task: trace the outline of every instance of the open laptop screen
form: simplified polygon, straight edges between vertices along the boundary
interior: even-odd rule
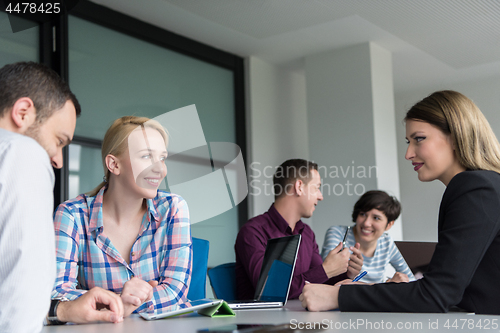
[[[301,235],[290,236],[277,238],[268,240],[261,270],[260,276],[258,281],[255,295],[255,299],[265,301],[276,301],[286,303],[290,284],[292,280],[295,263],[300,243]]]

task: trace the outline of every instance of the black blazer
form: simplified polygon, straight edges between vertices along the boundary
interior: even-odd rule
[[[479,314],[500,314],[500,174],[492,171],[477,170],[460,172],[451,180],[443,195],[439,213],[438,230],[438,243],[424,278],[410,283],[389,283],[370,286],[341,286],[339,293],[340,311],[408,312],[447,312],[453,305]]]

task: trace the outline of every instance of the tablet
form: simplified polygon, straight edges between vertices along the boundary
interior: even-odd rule
[[[202,309],[209,307],[220,305],[220,304],[225,301],[221,300],[201,299],[200,300],[190,301],[180,304],[175,305],[164,309],[159,312],[154,312],[152,313],[142,312],[138,314],[145,320],[152,320],[166,318],[189,313]]]

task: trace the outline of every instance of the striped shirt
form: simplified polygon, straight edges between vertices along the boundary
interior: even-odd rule
[[[155,287],[152,299],[141,305],[136,311],[159,312],[164,308],[186,300],[192,269],[192,246],[189,215],[187,204],[179,195],[158,191],[156,198],[147,200],[147,210],[143,217],[141,229],[131,249],[129,265],[103,232],[102,208],[104,187],[93,198],[83,194],[60,205],[54,214],[54,223],[56,239],[57,274],[52,297],[64,297],[74,300],[90,289],[96,286],[118,293],[122,291],[123,285],[131,278],[135,276],[145,281],[155,280],[160,283]]]
[[[363,261],[362,271],[367,271],[367,274],[359,281],[367,283],[384,283],[388,278],[384,276],[385,268],[389,264],[398,272],[407,274],[411,282],[416,279],[414,276],[400,252],[391,237],[385,232],[377,241],[377,245],[373,257],[367,257],[363,255],[364,263]],[[322,251],[323,261],[330,251],[334,249],[343,240],[347,227],[345,226],[333,226],[328,229],[326,233]],[[347,236],[346,243],[347,247],[354,246],[356,242],[353,232],[353,228],[351,228]]]

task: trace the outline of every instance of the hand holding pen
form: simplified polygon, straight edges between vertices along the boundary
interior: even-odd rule
[[[342,243],[342,249],[346,248],[347,247],[346,242],[347,236],[349,232],[349,231],[351,228],[352,227],[348,226],[345,233]]]
[[[358,281],[362,278],[366,275],[367,275],[367,271],[363,271],[352,279],[353,280],[347,279],[336,283],[335,286],[350,285],[356,284],[359,285],[363,285],[368,284]],[[371,283],[370,284],[371,286]]]
[[[352,253],[350,252],[347,273],[348,278],[352,278],[357,275],[361,271],[364,259],[360,250],[360,244],[356,243],[353,247],[349,247],[349,249]],[[346,230],[342,243],[343,248],[347,248],[347,237],[351,229],[350,225]]]
[[[348,271],[349,265],[349,258],[350,254],[349,251],[342,251],[342,243],[338,243],[340,244],[335,248],[329,252],[322,265],[327,276],[329,278],[339,275]]]
[[[347,275],[350,278],[352,278],[359,274],[362,268],[364,260],[360,248],[360,244],[356,242],[355,246],[349,248],[351,252],[349,256]]]
[[[352,282],[356,282],[360,280],[362,278],[367,274],[367,271],[364,271],[362,272],[355,277],[352,281]]]

